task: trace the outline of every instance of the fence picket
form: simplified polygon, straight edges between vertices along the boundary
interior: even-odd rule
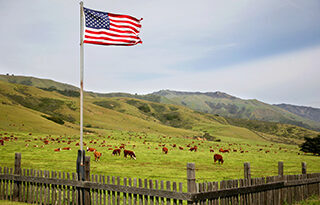
[[[183,191],[183,185],[180,181],[179,186],[179,192],[182,193]],[[183,203],[183,201],[181,200],[179,200],[179,205],[182,205]]]
[[[117,192],[117,205],[120,205],[120,192]],[[117,185],[120,186],[120,178],[118,175],[117,180]]]
[[[111,203],[111,191],[108,190],[107,192],[108,200],[108,205],[112,204]],[[110,176],[107,176],[107,184],[111,184],[110,181]]]
[[[173,182],[172,186],[172,190],[175,192],[177,192],[177,186],[176,182]],[[177,200],[175,199],[173,199],[173,205],[177,205]]]
[[[155,180],[155,189],[158,190],[159,188],[159,184],[158,180]],[[159,205],[159,197],[155,197],[155,204],[158,205]]]
[[[77,200],[76,199],[76,189],[77,188],[73,187],[71,189],[71,195],[72,205],[75,205]],[[72,180],[75,181],[76,181],[77,178],[76,173],[72,173]]]
[[[128,195],[128,205],[132,205],[132,195],[130,192]],[[132,185],[132,179],[131,178],[127,179],[129,180],[128,183],[129,187],[133,186]]]
[[[139,205],[143,205],[143,195],[139,195]],[[138,184],[139,188],[142,188],[142,179],[139,178],[138,180]]]
[[[137,205],[137,194],[133,194],[133,204],[136,205]],[[135,177],[133,180],[133,187],[137,187],[137,180]]]
[[[164,190],[164,181],[161,180],[160,185],[160,189],[163,190]],[[161,199],[161,205],[164,205],[164,198],[163,197],[159,198]]]
[[[166,189],[167,191],[171,191],[171,182],[170,181],[166,181]],[[167,205],[171,205],[171,200],[172,199],[168,198],[165,200],[167,201]]]
[[[151,180],[149,180],[149,189],[154,189],[153,185],[153,181]],[[152,196],[150,196],[150,205],[154,205],[154,197]]]
[[[146,195],[144,195],[144,204],[147,205],[148,203],[148,196]],[[148,189],[148,181],[146,178],[144,181],[144,188]]]
[[[103,193],[101,189],[99,191],[99,200],[101,205],[103,204]],[[99,175],[99,183],[102,184],[102,175]]]

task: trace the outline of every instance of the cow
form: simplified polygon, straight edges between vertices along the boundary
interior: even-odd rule
[[[87,147],[87,151],[89,152],[93,152],[97,150],[95,148],[91,148]]]
[[[219,163],[223,164],[224,161],[222,156],[219,154],[215,154],[214,157],[214,162],[218,161]]]
[[[96,151],[94,153],[95,161],[101,160],[100,159],[100,158],[102,154],[100,152]]]
[[[55,152],[61,151],[61,148],[56,148],[58,149],[54,149]]]
[[[229,153],[229,150],[224,150],[221,148],[220,147],[219,152],[226,153],[226,152]]]
[[[69,147],[66,147],[62,148],[62,150],[71,150],[71,148]]]
[[[162,150],[166,155],[168,152],[168,148],[164,147],[163,146]]]
[[[119,155],[120,157],[121,149],[114,149],[112,155]]]
[[[128,154],[132,159],[136,160],[136,156],[134,152],[129,150],[124,150],[124,156],[126,159]]]
[[[192,147],[188,150],[191,151],[192,153],[192,151],[196,152],[197,150],[197,146],[193,146],[195,147]]]
[[[0,141],[0,145],[4,145],[4,140],[2,138]]]
[[[213,152],[215,151],[212,149],[210,149],[210,153]]]
[[[179,149],[181,150],[185,149],[183,147],[179,146]]]

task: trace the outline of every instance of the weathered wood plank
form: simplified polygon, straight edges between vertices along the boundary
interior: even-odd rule
[[[138,199],[139,197],[139,205],[143,205],[143,195],[139,195]],[[139,178],[138,183],[139,188],[142,188],[142,180],[143,179]]]
[[[107,192],[108,198],[108,205],[111,205],[111,191],[108,190]],[[107,185],[110,185],[111,184],[110,180],[111,180],[109,175],[108,177],[107,175]]]
[[[133,204],[136,205],[137,205],[137,194],[134,194],[133,197]],[[133,180],[133,187],[137,187],[137,180],[135,177]]]
[[[144,195],[144,204],[147,205],[149,200],[148,201],[148,196],[146,195]],[[144,181],[144,188],[147,189],[148,189],[148,181],[146,178]]]
[[[128,205],[132,205],[132,195],[130,192],[128,195]],[[128,183],[129,187],[132,187],[132,180],[130,177]]]
[[[103,190],[103,204],[106,205],[106,192],[107,191]],[[105,184],[105,177],[103,174],[102,179],[103,184]]]
[[[149,187],[150,189],[154,189],[153,182],[152,180],[149,180]],[[154,197],[152,196],[150,196],[150,205],[154,205]]]
[[[112,191],[112,204],[114,205],[116,204],[115,200],[116,201],[115,195],[115,191]],[[115,176],[112,176],[112,184],[115,185]]]
[[[120,205],[120,193],[122,192],[117,192],[117,205]],[[117,180],[117,185],[120,186],[120,178],[118,175]]]
[[[182,193],[183,191],[183,185],[180,181],[179,186],[179,193]],[[183,203],[183,201],[181,200],[177,201],[179,202],[179,205],[182,205]]]
[[[158,190],[159,190],[159,184],[158,180],[155,180],[155,189]],[[159,205],[159,198],[157,195],[155,198],[155,204],[158,205]]]
[[[170,181],[166,181],[166,189],[167,191],[171,191],[171,182]],[[172,199],[168,198],[165,200],[167,201],[167,205],[171,205],[171,200]]]
[[[175,192],[177,192],[177,184],[178,183],[174,182],[172,184],[172,190]],[[177,205],[177,200],[175,199],[173,199],[173,205]]]
[[[161,180],[160,183],[160,189],[163,190],[164,190],[164,181]],[[159,198],[161,199],[161,205],[164,205],[165,202],[164,201],[165,198],[163,197]]]

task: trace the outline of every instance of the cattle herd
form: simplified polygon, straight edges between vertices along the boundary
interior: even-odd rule
[[[275,148],[273,144],[267,145],[258,145],[253,149],[247,149],[254,145],[233,143],[221,145],[210,142],[210,143],[204,139],[189,139],[177,145],[177,144],[172,143],[171,137],[163,136],[159,136],[158,141],[152,140],[147,138],[147,134],[141,135],[137,134],[120,134],[126,136],[121,139],[126,142],[119,145],[115,145],[114,142],[119,142],[117,138],[110,135],[108,136],[100,136],[94,137],[88,142],[84,142],[84,146],[88,145],[87,152],[92,152],[96,162],[99,161],[103,153],[96,150],[100,148],[103,152],[110,151],[112,156],[119,156],[123,153],[124,158],[137,159],[136,153],[132,150],[127,149],[130,145],[130,149],[135,149],[136,145],[132,142],[139,142],[139,146],[144,145],[146,149],[153,149],[161,151],[163,154],[168,155],[173,150],[181,150],[179,151],[187,150],[190,152],[197,152],[200,148],[201,150],[208,149],[208,153],[213,153],[213,162],[216,163],[223,164],[225,160],[221,154],[227,154],[233,152],[246,153],[254,151],[264,153],[266,154],[271,152],[275,153],[280,152],[287,152],[287,149],[278,146]],[[30,132],[28,138],[25,138],[25,147],[31,147],[39,149],[49,145],[61,145],[53,149],[54,152],[66,151],[71,150],[71,146],[76,146],[75,149],[78,149],[79,143],[76,137],[59,136],[57,137],[48,136],[44,137],[34,137]],[[20,140],[14,134],[0,133],[0,146],[5,146],[6,142],[10,142]],[[192,140],[192,142],[188,144],[184,143]],[[298,152],[299,155],[302,154]]]

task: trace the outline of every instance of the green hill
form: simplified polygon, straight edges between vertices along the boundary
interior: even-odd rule
[[[207,136],[209,140],[219,139],[219,137],[228,137],[258,140],[266,140],[295,143],[307,136],[315,136],[319,133],[307,129],[296,126],[277,123],[231,118],[225,118],[218,114],[213,114],[196,111],[181,105],[167,104],[168,102],[174,103],[173,98],[153,94],[145,95],[134,95],[123,93],[102,94],[89,92],[85,92],[84,101],[84,130],[87,134],[92,133],[101,134],[107,131],[112,130],[154,133],[169,135],[189,137]],[[22,131],[39,133],[58,134],[66,134],[79,135],[79,98],[76,94],[78,89],[68,90],[70,87],[60,83],[44,79],[30,78],[39,83],[30,85],[18,84],[23,79],[28,81],[29,77],[24,77],[26,78],[15,76],[21,80],[9,84],[7,79],[6,81],[0,81],[0,129],[6,131]],[[222,100],[240,100],[240,99],[220,93],[216,93],[216,97]],[[194,95],[200,102],[201,97],[199,93]],[[48,86],[38,88],[40,84]],[[165,103],[160,103],[157,101],[168,101]]]
[[[166,103],[170,103],[178,105],[183,105],[189,108],[199,111],[223,116],[233,118],[237,118],[255,120],[265,121],[270,122],[276,122],[295,125],[302,127],[319,131],[320,129],[320,123],[303,117],[295,114],[279,107],[261,102],[257,100],[245,100],[220,92],[209,92],[205,93],[195,92],[182,92],[167,90],[160,90],[162,91],[151,93],[154,95],[160,96],[161,98],[160,102]]]

